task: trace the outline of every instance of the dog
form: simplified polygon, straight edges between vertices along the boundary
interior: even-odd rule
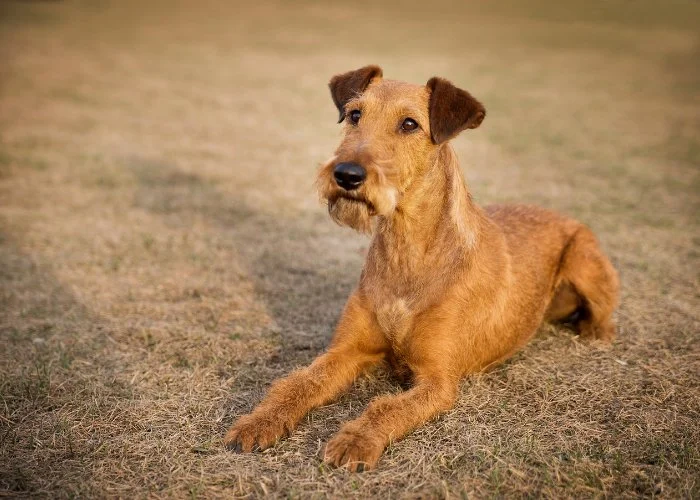
[[[327,201],[330,217],[339,224],[373,235],[358,285],[349,297],[328,350],[307,366],[274,383],[265,398],[251,414],[240,417],[223,438],[226,446],[242,453],[265,448],[291,432],[309,410],[329,402],[351,386],[355,378],[385,360],[402,379],[410,380],[410,388],[400,394],[375,397],[360,417],[345,424],[325,446],[324,462],[358,472],[375,467],[386,446],[454,405],[462,377],[495,366],[515,353],[533,336],[543,321],[571,323],[581,337],[610,342],[616,333],[612,315],[619,301],[619,279],[613,266],[600,249],[594,234],[584,224],[540,207],[518,205],[479,207],[471,197],[449,140],[465,130],[478,128],[487,114],[483,105],[469,93],[436,76],[422,86],[385,79],[379,66],[368,66],[332,77],[329,88],[344,127],[344,138],[332,158],[320,168],[317,180],[319,195]]]

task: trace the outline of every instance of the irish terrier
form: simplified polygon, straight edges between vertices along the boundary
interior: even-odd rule
[[[329,86],[346,133],[334,156],[320,170],[317,183],[320,194],[327,202],[331,218],[340,224],[374,234],[358,286],[348,299],[329,349],[308,366],[276,382],[254,412],[239,418],[224,437],[226,446],[244,452],[266,448],[291,431],[310,409],[331,401],[350,386],[356,377],[385,359],[401,376],[409,376],[413,387],[401,394],[376,397],[360,417],[345,424],[325,447],[325,462],[358,472],[375,466],[385,447],[454,404],[462,376],[492,367],[522,348],[544,321],[570,322],[584,338],[611,341],[616,331],[611,317],[618,301],[618,278],[615,269],[601,251],[593,233],[585,225],[548,210],[531,206],[477,206],[471,197],[449,140],[465,129],[478,128],[485,116],[484,106],[468,93],[435,76],[422,86],[382,79],[382,70],[374,65],[332,77]]]

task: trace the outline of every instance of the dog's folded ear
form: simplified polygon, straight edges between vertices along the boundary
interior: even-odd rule
[[[329,83],[331,94],[334,102],[340,114],[338,123],[343,121],[345,114],[344,108],[346,103],[354,97],[362,93],[374,78],[381,78],[383,74],[382,69],[378,66],[374,65],[370,65],[359,69],[334,76]]]
[[[466,91],[455,87],[450,81],[437,77],[433,77],[426,84],[431,93],[429,104],[429,117],[432,141],[436,144],[440,144],[454,137],[467,128],[473,129],[480,125],[486,114],[484,106],[470,94]]]

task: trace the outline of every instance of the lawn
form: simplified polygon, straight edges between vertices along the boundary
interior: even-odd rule
[[[65,497],[365,497],[572,498],[700,498],[700,63],[700,3],[692,1],[612,0],[603,3],[496,0],[489,2],[300,2],[4,0],[0,10],[0,496]],[[525,349],[496,370],[464,380],[456,408],[389,447],[375,471],[358,474],[328,468],[320,461],[323,444],[377,394],[401,390],[383,370],[361,379],[339,401],[311,412],[290,438],[259,454],[234,454],[222,448],[222,436],[236,417],[251,410],[274,379],[308,362],[326,347],[343,304],[358,278],[369,239],[333,224],[313,189],[314,172],[339,142],[337,115],[326,86],[332,75],[372,63],[382,65],[386,77],[419,82],[439,74],[473,93],[488,109],[485,124],[453,141],[472,192],[479,203],[526,201],[558,210],[591,225],[622,276],[618,337],[610,349],[582,343],[567,330],[545,326]]]

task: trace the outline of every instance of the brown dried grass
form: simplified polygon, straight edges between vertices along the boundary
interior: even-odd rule
[[[174,497],[286,496],[343,497],[700,497],[700,367],[698,285],[700,126],[697,3],[674,1],[661,6],[653,2],[608,2],[596,11],[585,3],[495,2],[440,8],[434,2],[393,9],[371,4],[168,3],[4,2],[0,5],[0,411],[0,494],[11,496]],[[238,455],[224,451],[219,440],[235,416],[249,410],[274,378],[310,360],[323,348],[361,266],[366,239],[336,227],[318,203],[312,185],[315,169],[336,144],[335,111],[325,88],[329,75],[368,63],[381,63],[387,76],[421,82],[436,73],[464,85],[486,104],[490,114],[483,128],[455,141],[473,191],[481,202],[522,201],[543,204],[584,220],[594,228],[623,276],[620,337],[610,350],[583,345],[565,331],[546,327],[529,347],[497,371],[466,380],[456,408],[390,448],[374,472],[356,475],[325,468],[318,457],[321,445],[377,393],[400,390],[384,373],[360,381],[339,402],[314,411],[291,438],[262,454]]]

